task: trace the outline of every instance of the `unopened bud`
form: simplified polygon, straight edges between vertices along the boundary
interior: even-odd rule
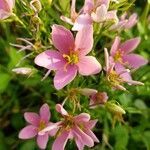
[[[17,74],[28,75],[29,75],[33,73],[33,69],[25,67],[21,67],[19,68],[15,68],[11,70]]]
[[[112,102],[107,102],[105,105],[106,108],[111,112],[117,115],[118,114],[120,114],[121,115],[126,113],[124,109],[120,106]]]
[[[88,88],[82,88],[84,89],[79,89],[80,94],[84,95],[85,96],[91,96],[97,93],[97,90]]]
[[[42,6],[40,0],[32,0],[30,3],[30,7],[36,12],[40,12],[42,10]]]

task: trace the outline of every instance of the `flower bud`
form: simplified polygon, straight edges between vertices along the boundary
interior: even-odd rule
[[[88,88],[82,88],[84,89],[79,89],[80,94],[84,95],[85,96],[89,96],[93,95],[97,93],[97,90]]]
[[[40,0],[32,0],[30,3],[30,7],[36,12],[38,13],[39,12],[42,10],[42,6]]]
[[[117,115],[119,114],[122,115],[126,113],[124,109],[120,106],[112,102],[107,102],[105,105],[106,109],[107,109],[111,112]]]
[[[11,70],[17,74],[27,75],[31,75],[33,73],[33,69],[25,67],[21,67],[19,68],[15,68]]]

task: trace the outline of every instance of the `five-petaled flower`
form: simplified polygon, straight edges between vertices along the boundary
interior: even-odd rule
[[[132,80],[132,78],[130,74],[130,70],[128,69],[124,69],[126,68],[118,63],[118,67],[115,67],[115,63],[110,61],[108,52],[106,48],[104,49],[105,57],[105,62],[106,66],[105,68],[106,74],[106,78],[110,86],[111,86],[116,89],[122,90],[126,90],[125,86],[124,88],[122,84],[124,83],[128,83],[130,85],[145,85],[141,82]]]
[[[76,77],[78,71],[81,75],[89,76],[87,75],[93,75],[99,73],[101,70],[101,66],[99,62],[97,61],[95,57],[91,56],[85,56],[92,50],[93,42],[93,33],[91,28],[90,27],[86,27],[79,31],[76,36],[75,41],[71,32],[67,29],[62,26],[58,25],[53,25],[52,30],[52,40],[54,45],[58,50],[59,51],[53,50],[48,50],[38,55],[35,59],[35,63],[40,66],[44,67],[50,70],[56,70],[56,73],[54,79],[54,85],[56,89],[61,89],[69,83]]]
[[[137,54],[133,54],[132,51],[136,49],[135,48],[139,45],[140,39],[139,37],[128,40],[121,44],[120,41],[120,37],[117,36],[115,39],[115,40],[111,48],[110,53],[110,61],[113,63],[115,63],[115,69],[119,70],[124,67],[129,67],[127,68],[131,69],[129,68],[136,69],[146,64],[147,62],[148,61],[141,56]]]
[[[15,4],[15,0],[0,0],[0,20],[6,19],[7,18],[12,14],[12,10]]]
[[[70,139],[75,139],[75,142],[79,150],[83,150],[85,145],[89,147],[93,147],[94,146],[94,142],[99,142],[99,141],[91,129],[94,128],[95,124],[96,124],[97,120],[90,120],[90,115],[86,113],[82,113],[76,116],[73,116],[69,114],[68,113],[63,107],[62,105],[58,104],[56,106],[57,113],[58,112],[62,115],[63,119],[62,121],[58,122],[57,121],[58,130],[56,139],[53,144],[52,149],[53,150],[64,150],[66,144],[69,138]],[[52,129],[51,127],[48,127],[42,130],[41,133],[42,134]]]
[[[28,125],[21,130],[19,134],[19,138],[22,139],[29,139],[35,137],[37,137],[37,142],[38,146],[42,149],[45,149],[48,141],[49,136],[54,136],[56,131],[57,130],[52,130],[41,135],[39,134],[41,130],[42,130],[48,126],[50,126],[54,124],[51,122],[49,122],[49,120],[51,116],[49,109],[49,106],[46,104],[44,104],[40,109],[39,115],[33,112],[26,112],[24,115],[25,120],[30,124]]]

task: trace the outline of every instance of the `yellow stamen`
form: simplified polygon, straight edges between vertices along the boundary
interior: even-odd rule
[[[114,61],[117,62],[123,63],[122,62],[122,56],[123,54],[120,49],[116,52],[116,53],[114,57]]]
[[[67,69],[66,69],[69,64],[74,65],[72,64],[76,64],[80,61],[79,60],[77,52],[73,52],[71,51],[69,55],[65,54],[63,54],[63,57],[67,62],[64,67],[65,72]]]
[[[119,76],[121,75],[117,74],[114,70],[110,72],[109,73],[107,76],[107,78],[111,85],[120,85],[123,81],[123,79]]]
[[[42,120],[41,120],[39,124],[38,131],[39,131],[43,130],[46,126],[46,122]]]

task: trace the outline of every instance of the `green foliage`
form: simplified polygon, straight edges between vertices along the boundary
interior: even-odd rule
[[[116,100],[126,112],[123,116],[125,122],[116,122],[115,126],[113,127],[114,116],[105,109],[105,107],[98,107],[94,109],[88,109],[89,99],[83,96],[79,96],[82,111],[90,113],[92,119],[98,119],[98,123],[95,129],[95,132],[100,141],[92,150],[150,150],[150,129],[149,125],[150,119],[150,111],[149,107],[150,101],[150,66],[145,66],[133,72],[133,78],[142,82],[144,82],[144,86],[139,86],[135,87],[127,85],[128,92],[112,90],[105,84],[105,75],[103,72],[99,75],[87,77],[78,76],[72,83],[62,90],[58,92],[53,86],[53,82],[54,72],[52,72],[48,78],[41,82],[41,78],[43,77],[46,70],[39,68],[33,63],[34,57],[38,53],[47,49],[52,48],[50,37],[51,30],[50,26],[54,24],[62,24],[69,28],[70,26],[60,20],[61,15],[70,16],[70,0],[53,0],[51,4],[46,0],[41,0],[43,8],[39,15],[40,20],[38,20],[40,23],[39,31],[35,34],[31,30],[35,27],[31,25],[31,16],[33,16],[33,12],[29,7],[29,1],[27,0],[22,1],[17,0],[15,10],[14,10],[18,17],[15,21],[10,18],[6,21],[0,23],[0,57],[1,55],[0,64],[0,150],[5,150],[9,149],[16,150],[33,150],[38,149],[34,140],[28,140],[24,142],[18,138],[18,134],[21,128],[25,127],[25,122],[23,118],[24,111],[33,111],[37,112],[40,107],[43,103],[48,103],[53,117],[50,119],[53,121],[58,121],[58,114],[55,110],[55,104],[63,102],[69,89],[78,87],[83,88],[93,88],[102,91],[106,91],[109,96],[109,100]],[[99,33],[95,33],[94,41],[95,41],[92,54],[96,55],[101,64],[104,64],[103,48],[106,47],[110,48],[114,37],[119,34],[123,39],[127,39],[138,36],[141,36],[141,43],[135,52],[150,60],[150,20],[147,19],[150,11],[150,0],[145,1],[143,0],[144,5],[141,5],[141,0],[136,0],[133,6],[134,0],[129,1],[125,0],[120,0],[120,3],[112,5],[111,10],[117,8],[121,15],[123,11],[138,12],[139,18],[138,24],[131,30],[126,30],[121,33],[108,31],[106,26],[104,31],[100,29]],[[33,43],[39,41],[41,42],[38,51],[33,51],[33,55],[20,63],[20,67],[25,66],[32,67],[37,72],[30,76],[15,75],[12,71],[24,56],[32,51],[17,53],[18,49],[11,46],[10,43],[25,45],[25,43],[16,41],[18,37],[26,38],[30,38],[34,37],[37,41],[33,41]],[[72,141],[67,144],[67,150],[76,149],[75,145]],[[67,103],[68,111],[72,113],[72,104],[68,99]],[[54,139],[51,138],[47,149],[50,149]],[[79,9],[82,2],[78,1],[77,9],[78,7]],[[95,28],[99,28],[99,26],[95,25]]]

